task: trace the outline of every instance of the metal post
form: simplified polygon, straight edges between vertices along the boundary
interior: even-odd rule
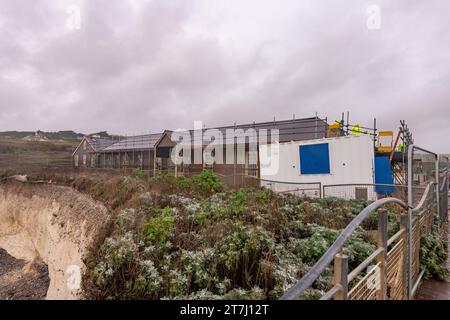
[[[404,256],[403,263],[402,285],[404,288],[406,285],[406,290],[402,292],[402,297],[404,297],[406,292],[406,297],[408,297],[408,274],[409,270],[408,263],[409,259],[408,254],[408,220],[408,216],[403,214],[400,218],[400,227],[403,232],[404,232],[402,238],[404,242],[403,249],[404,247],[403,252]]]
[[[374,133],[373,142],[374,152],[376,149],[376,143],[377,133],[376,124],[377,126],[376,122],[376,118],[374,118]]]
[[[318,119],[317,114],[316,112],[315,125],[315,132],[314,135],[316,140],[317,138],[317,117]]]
[[[334,274],[333,283],[334,285],[338,284],[341,286],[341,290],[334,295],[334,300],[348,300],[348,257],[341,252],[335,256],[334,261]]]
[[[440,219],[440,195],[439,176],[439,158],[436,154],[435,169],[436,188],[436,199],[437,203],[436,210],[436,214]]]
[[[446,199],[444,202],[445,206],[444,207],[444,211],[442,214],[444,217],[444,221],[448,221],[448,201],[449,181],[448,181],[450,170],[450,164],[449,159],[450,158],[446,157],[447,161],[447,166],[445,172],[445,181],[444,196]]]
[[[408,270],[407,274],[408,280],[408,295],[407,293],[408,300],[412,299],[412,219],[413,197],[413,185],[412,187],[413,179],[413,162],[414,146],[410,145],[408,149],[408,231],[407,229],[408,239],[407,249],[408,255],[408,264],[407,262]]]
[[[387,300],[387,256],[388,244],[387,246],[388,238],[388,211],[384,210],[380,212],[379,217],[378,231],[377,240],[378,248],[383,248],[383,252],[378,255],[377,259],[380,265],[380,289],[378,293],[378,300]]]
[[[156,174],[156,149],[157,148],[153,147],[153,175],[155,178]],[[149,157],[151,158],[151,148],[149,151]],[[151,159],[149,160],[151,161]]]

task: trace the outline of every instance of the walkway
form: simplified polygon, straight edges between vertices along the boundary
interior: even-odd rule
[[[422,283],[416,296],[415,300],[450,300],[450,277],[445,281],[427,280]],[[450,269],[450,252],[446,263],[448,269]],[[450,249],[450,229],[448,234],[449,244],[449,251]]]

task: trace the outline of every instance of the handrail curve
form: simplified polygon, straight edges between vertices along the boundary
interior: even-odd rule
[[[400,199],[390,197],[378,200],[374,202],[361,211],[347,226],[340,234],[336,240],[325,253],[307,273],[279,299],[282,300],[291,300],[295,299],[303,292],[313,284],[314,282],[332,261],[336,255],[340,252],[342,247],[356,229],[372,212],[389,203],[397,204],[406,209],[408,209],[408,205]],[[415,211],[420,210],[424,203],[434,183],[430,182],[427,186],[418,205],[412,210]]]

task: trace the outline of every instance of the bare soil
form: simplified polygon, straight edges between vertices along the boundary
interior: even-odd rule
[[[0,286],[0,298],[7,299],[39,299],[44,297],[48,299],[77,299],[80,292],[76,287],[68,286],[68,280],[72,279],[74,275],[72,270],[76,266],[81,274],[84,269],[84,258],[89,249],[102,235],[109,224],[110,212],[99,202],[68,187],[45,184],[32,184],[13,181],[7,181],[0,184],[0,247],[7,251],[8,255],[3,252],[0,256]]]
[[[50,281],[48,270],[47,266],[42,261],[38,260],[27,263],[23,260],[17,259],[8,254],[5,250],[0,248],[0,300],[38,300],[45,299]]]

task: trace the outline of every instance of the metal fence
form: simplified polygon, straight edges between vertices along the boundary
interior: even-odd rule
[[[269,189],[275,192],[282,193],[287,193],[302,197],[318,198],[322,198],[322,184],[319,182],[303,183],[289,182],[285,182],[269,180],[259,179],[261,186]]]
[[[323,295],[322,300],[393,300],[412,299],[420,285],[425,270],[421,270],[419,258],[421,238],[430,232],[434,221],[444,235],[447,231],[447,207],[444,215],[441,208],[446,204],[443,198],[447,198],[448,188],[448,159],[442,158],[438,159],[437,155],[415,146],[410,146],[408,152],[408,176],[407,201],[392,197],[388,197],[377,200],[369,205],[356,216],[341,233],[329,249],[303,277],[283,295],[281,299],[288,300],[296,299],[310,287],[324,271],[332,265],[334,271],[333,280],[333,287]],[[355,268],[349,271],[348,258],[344,253],[344,246],[349,238],[367,217],[377,210],[378,213],[377,249]],[[400,229],[396,234],[388,239],[388,212],[382,207],[389,203],[396,204],[403,208],[405,213],[399,217]],[[420,166],[425,181],[417,183],[414,174],[417,163],[413,164],[415,150],[429,155],[435,168],[433,180],[433,173],[432,166]],[[428,182],[419,199],[419,193],[414,194],[414,187],[424,187],[424,182]]]
[[[402,200],[406,202],[407,201],[408,185],[388,184],[336,184],[334,185],[324,185],[322,193],[323,197],[336,197],[348,200],[362,200],[375,201],[387,197],[394,197]],[[416,195],[414,204],[417,204],[419,199],[423,194],[427,186],[414,186],[413,191]]]
[[[302,197],[307,197],[318,198],[322,197],[322,184],[319,182],[304,183],[280,181],[261,179],[257,177],[243,174],[224,175],[216,173],[220,178],[224,185],[230,188],[235,189],[247,187],[261,187],[266,188],[278,193],[287,193]]]
[[[449,190],[449,176],[450,166],[448,157],[440,155],[439,160],[439,188],[441,203],[440,201],[440,206],[441,218],[445,219],[444,218],[447,213],[449,209],[449,195],[450,197]]]

